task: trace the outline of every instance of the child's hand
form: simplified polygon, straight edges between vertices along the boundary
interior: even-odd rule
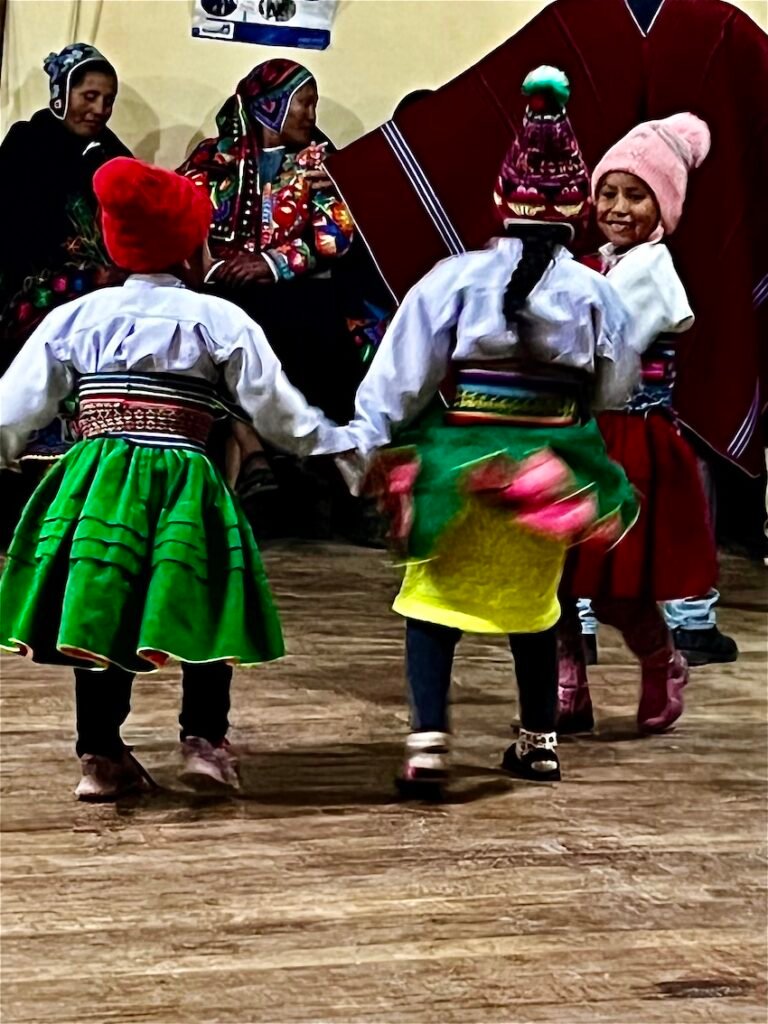
[[[346,452],[335,455],[334,460],[339,471],[351,494],[356,497],[360,497],[367,474],[367,462],[358,451],[353,449]]]

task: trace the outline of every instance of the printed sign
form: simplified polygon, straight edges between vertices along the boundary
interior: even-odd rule
[[[330,32],[337,0],[195,0],[192,30],[193,37],[288,47],[324,49],[330,45]]]

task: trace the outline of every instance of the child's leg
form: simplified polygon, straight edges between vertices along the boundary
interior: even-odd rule
[[[130,711],[130,700],[133,674],[113,665],[102,671],[75,669],[75,684],[77,735],[77,753],[81,760],[82,777],[75,791],[78,799],[89,801],[113,800],[130,792],[147,791],[155,784],[122,741],[120,730]]]
[[[412,713],[412,727],[414,731],[448,731],[448,701],[455,648],[461,636],[460,630],[420,620],[408,619],[406,625],[406,651],[407,673]]]
[[[671,633],[658,606],[652,599],[593,601],[598,620],[619,629],[628,647],[641,663],[642,681],[641,697],[638,713],[638,725],[644,732],[660,732],[670,727],[680,716],[683,709],[682,690],[688,680],[687,664],[684,657],[676,651]]]
[[[539,633],[510,635],[509,642],[514,658],[519,693],[521,726],[529,732],[548,733],[555,731],[557,711],[557,626]]]
[[[183,763],[181,777],[184,782],[198,790],[237,790],[240,784],[237,760],[228,743],[227,734],[229,728],[230,692],[233,669],[223,661],[200,664],[185,663],[182,667],[182,706],[179,718]]]
[[[184,663],[182,667],[182,702],[179,720],[181,742],[192,736],[203,738],[214,746],[220,745],[226,737],[229,729],[230,692],[233,673],[232,667],[224,662],[214,662],[201,664]]]
[[[439,799],[448,774],[448,703],[455,646],[462,635],[459,630],[415,619],[408,619],[406,625],[406,666],[411,707],[412,731],[406,741],[405,759],[396,781],[401,796],[429,799]]]
[[[112,665],[102,671],[75,669],[75,685],[77,740],[76,750],[79,757],[88,754],[119,760],[124,748],[120,734],[120,730],[130,711],[131,688],[134,676],[119,667]]]
[[[557,625],[542,632],[530,634],[511,634],[508,640],[514,657],[519,693],[521,727],[518,740],[506,751],[502,764],[505,769],[519,776],[540,781],[557,781],[560,777],[559,760],[555,751],[558,684]]]

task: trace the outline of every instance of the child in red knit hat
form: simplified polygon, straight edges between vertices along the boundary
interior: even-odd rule
[[[688,678],[687,663],[675,644],[656,602],[706,593],[716,579],[716,556],[709,514],[695,453],[681,434],[671,407],[675,336],[692,326],[694,315],[663,239],[674,231],[682,214],[689,173],[705,159],[711,143],[707,125],[692,114],[680,113],[662,120],[639,124],[605,154],[593,172],[592,185],[598,227],[608,241],[600,250],[599,267],[619,293],[630,314],[627,341],[643,360],[642,385],[623,411],[604,412],[598,419],[610,455],[623,465],[642,498],[640,519],[626,539],[605,559],[586,549],[577,553],[568,584],[569,594],[592,598],[596,618],[617,627],[642,665],[642,690],[637,722],[643,733],[667,730],[683,712],[682,692]],[[571,603],[565,604],[561,630],[559,731],[566,732],[590,730],[594,723],[578,623]]]
[[[287,380],[261,329],[233,304],[186,288],[200,286],[206,266],[210,203],[205,191],[177,174],[121,157],[104,165],[94,177],[106,247],[114,263],[132,273],[123,287],[102,290],[55,309],[32,335],[0,383],[0,464],[12,467],[31,431],[49,421],[59,402],[74,392],[78,395],[80,440],[47,474],[24,511],[13,538],[0,588],[0,645],[42,663],[73,666],[76,680],[77,748],[83,771],[76,795],[85,800],[110,799],[148,786],[146,774],[121,740],[120,730],[129,710],[133,675],[153,671],[173,658],[185,663],[181,726],[184,780],[199,788],[237,789],[237,765],[227,741],[231,665],[253,665],[284,654],[280,624],[251,528],[204,449],[213,418],[234,410],[277,446],[304,455],[331,442],[335,431]]]

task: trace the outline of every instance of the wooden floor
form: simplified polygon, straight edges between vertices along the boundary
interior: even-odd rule
[[[177,690],[173,671],[139,681],[126,737],[165,789],[157,798],[92,808],[73,801],[72,696],[69,675],[6,657],[2,666],[2,1024],[82,1022],[404,1024],[561,1022],[765,1024],[766,1018],[766,724],[766,577],[760,566],[727,561],[721,624],[737,636],[743,654],[736,665],[695,670],[683,725],[666,738],[638,739],[632,730],[637,670],[608,629],[601,636],[601,665],[592,673],[601,722],[598,736],[562,743],[565,782],[552,788],[514,782],[495,771],[514,713],[512,674],[503,642],[467,638],[456,666],[457,779],[455,801],[436,808],[397,805],[391,799],[391,778],[407,723],[402,697],[401,621],[387,611],[395,580],[382,553],[329,545],[279,546],[267,551],[268,565],[284,615],[291,656],[280,663],[237,676],[235,737],[245,754],[245,796],[215,801],[186,793],[176,780],[174,736]]]

